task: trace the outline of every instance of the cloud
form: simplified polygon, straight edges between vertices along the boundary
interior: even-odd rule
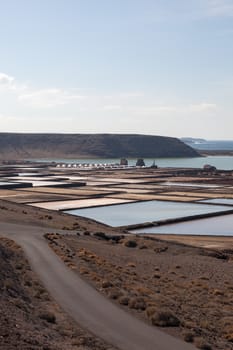
[[[28,91],[18,96],[18,101],[27,106],[36,107],[47,108],[59,106],[67,104],[72,101],[79,100],[80,100],[86,97],[71,92],[60,89],[54,88],[50,88],[52,89],[42,89],[38,90]]]
[[[217,108],[217,104],[203,102],[201,103],[196,104],[180,105],[163,105],[136,107],[129,107],[129,111],[139,114],[150,115],[166,115],[170,116],[174,114],[176,115],[180,114],[207,113],[214,112]]]
[[[110,111],[119,110],[121,109],[121,106],[119,105],[106,105],[102,108],[106,111]]]
[[[217,108],[216,104],[203,101],[204,102],[189,104],[155,103],[155,99],[151,96],[147,96],[142,92],[134,91],[117,93],[112,95],[82,95],[78,89],[46,88],[38,89],[30,84],[24,84],[18,81],[14,77],[4,73],[0,73],[0,93],[3,93],[4,97],[3,101],[11,101],[11,105],[15,104],[14,108],[23,108],[25,114],[30,108],[39,110],[42,109],[50,109],[54,108],[54,112],[64,113],[58,107],[67,106],[66,110],[72,111],[73,107],[77,112],[77,105],[79,108],[79,112],[85,114],[91,113],[96,116],[102,112],[109,113],[110,116],[116,114],[120,115],[142,116],[169,117],[185,116],[201,114],[205,115],[215,112]]]
[[[190,105],[188,109],[192,112],[212,112],[216,110],[217,109],[217,105],[216,104],[208,103],[201,103],[199,104],[194,104]]]
[[[116,99],[114,98],[122,99],[126,99],[133,98],[131,99],[143,97],[145,96],[143,92],[122,92],[124,93],[120,93],[112,95],[104,95],[103,98],[108,99]]]
[[[7,87],[11,86],[15,80],[14,77],[8,75],[4,73],[1,73],[0,71],[0,86]]]
[[[16,101],[20,102],[22,105],[27,106],[41,108],[47,108],[64,105],[81,99],[85,98],[85,96],[81,96],[77,89],[68,89],[66,90],[58,88],[47,88],[37,89],[28,83],[26,84],[19,81],[12,76],[4,73],[0,72],[0,92],[8,94],[12,98]]]
[[[15,77],[9,75],[4,73],[0,72],[0,91],[2,92],[6,91],[5,92],[15,93],[18,94],[27,89],[28,89],[28,86],[25,84],[18,82]]]

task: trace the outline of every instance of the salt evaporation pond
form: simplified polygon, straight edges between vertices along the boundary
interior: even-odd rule
[[[199,202],[204,203],[208,203],[206,204],[211,203],[220,205],[224,204],[225,205],[232,205],[233,207],[233,199],[223,198],[216,198],[214,199],[210,199],[202,200]]]
[[[131,231],[134,233],[151,234],[176,234],[187,235],[185,234],[194,235],[205,235],[228,236],[233,236],[233,214],[224,215],[215,217],[201,219],[185,222],[160,226],[141,229]]]
[[[219,212],[228,210],[226,206],[225,206],[191,203],[185,203],[162,201],[153,200],[155,201],[149,201],[126,204],[81,209],[67,210],[66,213],[91,218],[100,222],[113,226],[122,226],[163,220],[168,219],[175,219],[175,218]]]

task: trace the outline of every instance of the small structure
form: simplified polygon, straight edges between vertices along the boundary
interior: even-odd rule
[[[143,167],[145,166],[145,163],[143,158],[139,158],[136,163],[136,166]]]
[[[125,158],[121,158],[120,163],[120,165],[127,166],[128,166],[128,160]]]
[[[218,169],[216,167],[209,164],[207,164],[203,166],[203,169],[209,171],[215,171]]]
[[[156,169],[159,167],[155,164],[155,162],[154,160],[151,166],[151,168]]]

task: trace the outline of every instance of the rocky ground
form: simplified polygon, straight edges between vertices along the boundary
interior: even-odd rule
[[[232,273],[233,263],[233,252],[229,249],[225,251],[193,247],[149,237],[121,236],[111,236],[99,231],[92,237],[87,231],[84,236],[63,236],[55,234],[47,235],[49,244],[68,266],[81,275],[98,290],[126,310],[169,333],[178,337],[182,337],[185,341],[194,343],[199,349],[228,350],[233,349],[233,277]]]
[[[61,310],[54,300],[52,300],[31,269],[22,252],[21,248],[9,239],[0,238],[0,265],[1,269],[0,288],[0,350],[12,350],[16,349],[25,350],[88,350],[112,350],[114,349],[80,327],[67,315]]]

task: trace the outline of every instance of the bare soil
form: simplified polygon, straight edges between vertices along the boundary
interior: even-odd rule
[[[188,246],[184,244],[165,241],[149,237],[137,237],[125,235],[120,239],[99,233],[95,236],[64,236],[53,234],[47,236],[50,245],[69,267],[81,275],[98,290],[119,305],[136,316],[156,326],[171,334],[193,343],[200,349],[228,350],[233,349],[233,250],[224,251]]]
[[[23,254],[22,249],[9,239],[0,238],[0,264],[1,268],[0,291],[0,350],[7,350],[20,349],[27,350],[85,350],[92,350],[96,349],[101,350],[109,350],[113,348],[88,332],[79,327],[69,316],[62,311],[55,301],[51,299],[47,292],[38,280],[37,276],[33,272]]]
[[[19,223],[27,225],[33,225],[43,227],[47,227],[64,230],[77,230],[77,232],[95,232],[101,230],[104,232],[110,232],[115,233],[119,231],[117,228],[111,228],[108,226],[90,219],[80,217],[76,217],[59,211],[53,211],[41,208],[34,207],[29,205],[14,203],[4,200],[0,199],[0,221],[4,222]]]

